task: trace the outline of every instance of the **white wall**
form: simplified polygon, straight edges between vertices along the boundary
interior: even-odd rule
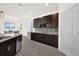
[[[60,13],[64,12],[73,6],[75,3],[59,3],[58,7],[59,5],[59,11]]]
[[[13,30],[20,30],[20,23],[21,25],[20,19],[12,16],[6,15],[5,15],[3,19],[0,19],[0,33],[4,33],[5,30],[8,30],[4,28],[4,22],[10,22],[15,24],[15,29]]]
[[[16,30],[18,30],[20,26],[18,25],[21,24],[22,24],[22,29],[21,34],[22,32],[23,36],[28,36],[28,32],[32,31],[31,30],[31,19],[32,21],[34,17],[35,18],[39,17],[53,13],[52,11],[57,12],[58,4],[51,4],[53,3],[49,4],[49,6],[47,6],[44,4],[23,4],[23,8],[20,7],[16,4],[0,4],[0,10],[3,10],[5,14],[10,15],[12,18],[12,16],[19,17],[17,18],[22,18],[17,21],[15,19],[16,26]],[[11,22],[15,22],[14,21],[14,17],[13,18],[13,19],[11,18],[12,19],[7,19],[7,21],[10,20]],[[3,27],[1,24],[0,27]],[[2,33],[2,29],[0,29],[1,31]],[[23,19],[24,18],[25,18],[27,19]],[[38,7],[39,5],[39,9]],[[42,12],[41,13],[41,11],[42,11]],[[1,23],[2,23],[2,22],[1,21]],[[32,29],[33,29],[33,28],[32,27]]]
[[[4,19],[0,19],[0,33],[4,33],[4,30],[6,30],[4,27],[4,22],[10,22],[15,23],[15,29],[13,30],[17,31],[15,30],[20,30],[21,25],[22,23],[22,28],[21,32],[23,35],[24,36],[28,37],[28,32],[31,32],[33,27],[33,23],[31,22],[33,22],[33,18],[31,17],[29,17],[25,19],[20,19],[16,17],[7,15],[5,13],[5,15]]]
[[[0,33],[3,33],[3,20],[0,19]]]
[[[26,18],[28,19],[22,20],[22,32],[23,36],[27,36],[26,37],[28,36],[28,32],[32,31],[31,30],[31,26],[32,20],[31,18]]]
[[[63,4],[61,5],[61,4],[59,4],[59,14],[60,16],[59,16],[59,50],[62,51],[64,54],[66,54],[66,55],[78,55],[79,56],[79,48],[78,45],[79,45],[79,4]],[[64,8],[63,10],[62,8]],[[63,6],[62,5],[63,5]]]

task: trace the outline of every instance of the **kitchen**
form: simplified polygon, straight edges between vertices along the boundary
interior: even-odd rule
[[[59,15],[58,10],[58,4],[56,3],[48,3],[50,4],[46,3],[22,3],[24,4],[20,3],[0,3],[0,21],[1,19],[0,24],[0,34],[1,32],[0,37],[0,55],[3,56],[12,56],[16,55],[17,56],[38,55],[38,56],[43,55],[49,55],[53,56],[52,55],[60,56],[64,55],[63,56],[65,55],[57,49],[59,49],[58,30],[58,24],[59,18],[58,20]],[[41,46],[39,47],[43,50],[40,50],[38,48],[34,48],[37,47],[37,46]],[[46,48],[48,49],[46,50],[50,52],[46,52],[45,50],[44,52],[44,48]],[[45,46],[43,47],[43,44]],[[35,49],[34,50],[34,51],[31,50]],[[32,46],[33,45],[34,45],[36,46]],[[54,49],[53,51],[51,50]],[[39,9],[38,7],[39,5]],[[24,42],[25,40],[25,44]],[[27,51],[29,52],[26,52]]]
[[[65,3],[58,3],[58,1],[54,3],[53,3],[54,1],[49,3],[45,1],[47,3],[28,3],[26,2],[22,3],[22,1],[14,3],[12,0],[10,0],[11,3],[6,3],[2,1],[2,3],[0,3],[0,56],[79,56],[79,46],[78,48],[79,42],[79,3],[66,3],[66,0]],[[7,2],[9,1],[7,0],[6,0]],[[31,0],[27,0],[29,1]]]

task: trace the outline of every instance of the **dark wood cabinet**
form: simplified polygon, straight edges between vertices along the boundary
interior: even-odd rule
[[[52,19],[52,23],[54,28],[58,28],[58,13],[55,13],[55,15],[54,13],[52,17],[51,15]]]
[[[7,54],[7,45],[2,45],[4,46],[0,46],[0,56],[6,56]]]
[[[31,33],[31,40],[33,40],[44,44],[58,48],[58,35],[53,35],[47,34],[35,33]]]
[[[53,14],[41,17],[37,18],[33,20],[33,27],[36,28],[57,28],[58,26],[58,13],[54,13],[56,14]]]
[[[7,56],[12,56],[16,55],[16,40],[8,42],[9,44],[5,47],[7,47]],[[14,39],[14,38],[13,37],[13,39]]]
[[[11,38],[8,40],[0,43],[0,56],[13,56],[17,54],[17,47],[18,49],[17,44],[18,44],[17,41],[23,42],[22,41],[22,35],[21,35]],[[21,42],[20,46],[22,44]],[[21,49],[21,48],[22,47],[18,48]]]
[[[16,41],[13,37],[12,39],[7,41],[0,44],[0,55],[3,56],[12,56],[16,54]]]
[[[40,26],[40,18],[37,18],[33,20],[33,24],[35,28],[39,28]]]

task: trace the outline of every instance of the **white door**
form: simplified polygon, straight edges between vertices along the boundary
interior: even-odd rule
[[[62,12],[61,25],[61,34],[60,47],[63,52],[67,55],[78,55],[79,57],[79,46],[78,48],[79,44],[79,4],[77,4],[75,5],[69,9],[67,10],[63,13]]]
[[[60,25],[61,33],[63,34],[67,33],[65,34],[71,34],[72,32],[72,11],[70,9],[62,13],[60,17],[61,19],[60,18],[61,24]]]
[[[73,11],[70,9],[66,10],[66,11],[62,13],[61,18],[60,22],[61,21],[60,29],[61,27],[61,34],[60,39],[61,37],[60,44],[60,49],[64,54],[68,55],[72,55],[72,33],[73,35],[72,29],[72,25],[73,27],[72,22],[72,16],[73,18],[72,13]]]
[[[77,4],[77,6],[76,4],[74,8],[72,8],[72,10],[73,18],[72,16],[73,22],[73,34],[79,34],[79,4]]]
[[[62,34],[61,39],[61,48],[62,52],[66,55],[72,55],[72,40],[71,42],[72,38],[71,40],[71,35],[65,34],[66,35]]]
[[[78,48],[79,44],[79,4],[75,5],[75,7],[71,10],[73,10],[72,14],[73,12],[73,30],[72,43],[72,51],[73,55],[78,55],[79,57],[79,46]]]

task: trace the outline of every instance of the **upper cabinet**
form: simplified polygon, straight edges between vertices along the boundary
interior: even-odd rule
[[[56,14],[53,14],[41,17],[37,18],[33,20],[34,22],[33,21],[34,27],[35,28],[58,28],[58,13],[54,13]]]
[[[51,23],[53,28],[58,28],[58,13],[54,13],[56,14],[50,15],[50,19],[49,17],[50,21],[50,25]]]

